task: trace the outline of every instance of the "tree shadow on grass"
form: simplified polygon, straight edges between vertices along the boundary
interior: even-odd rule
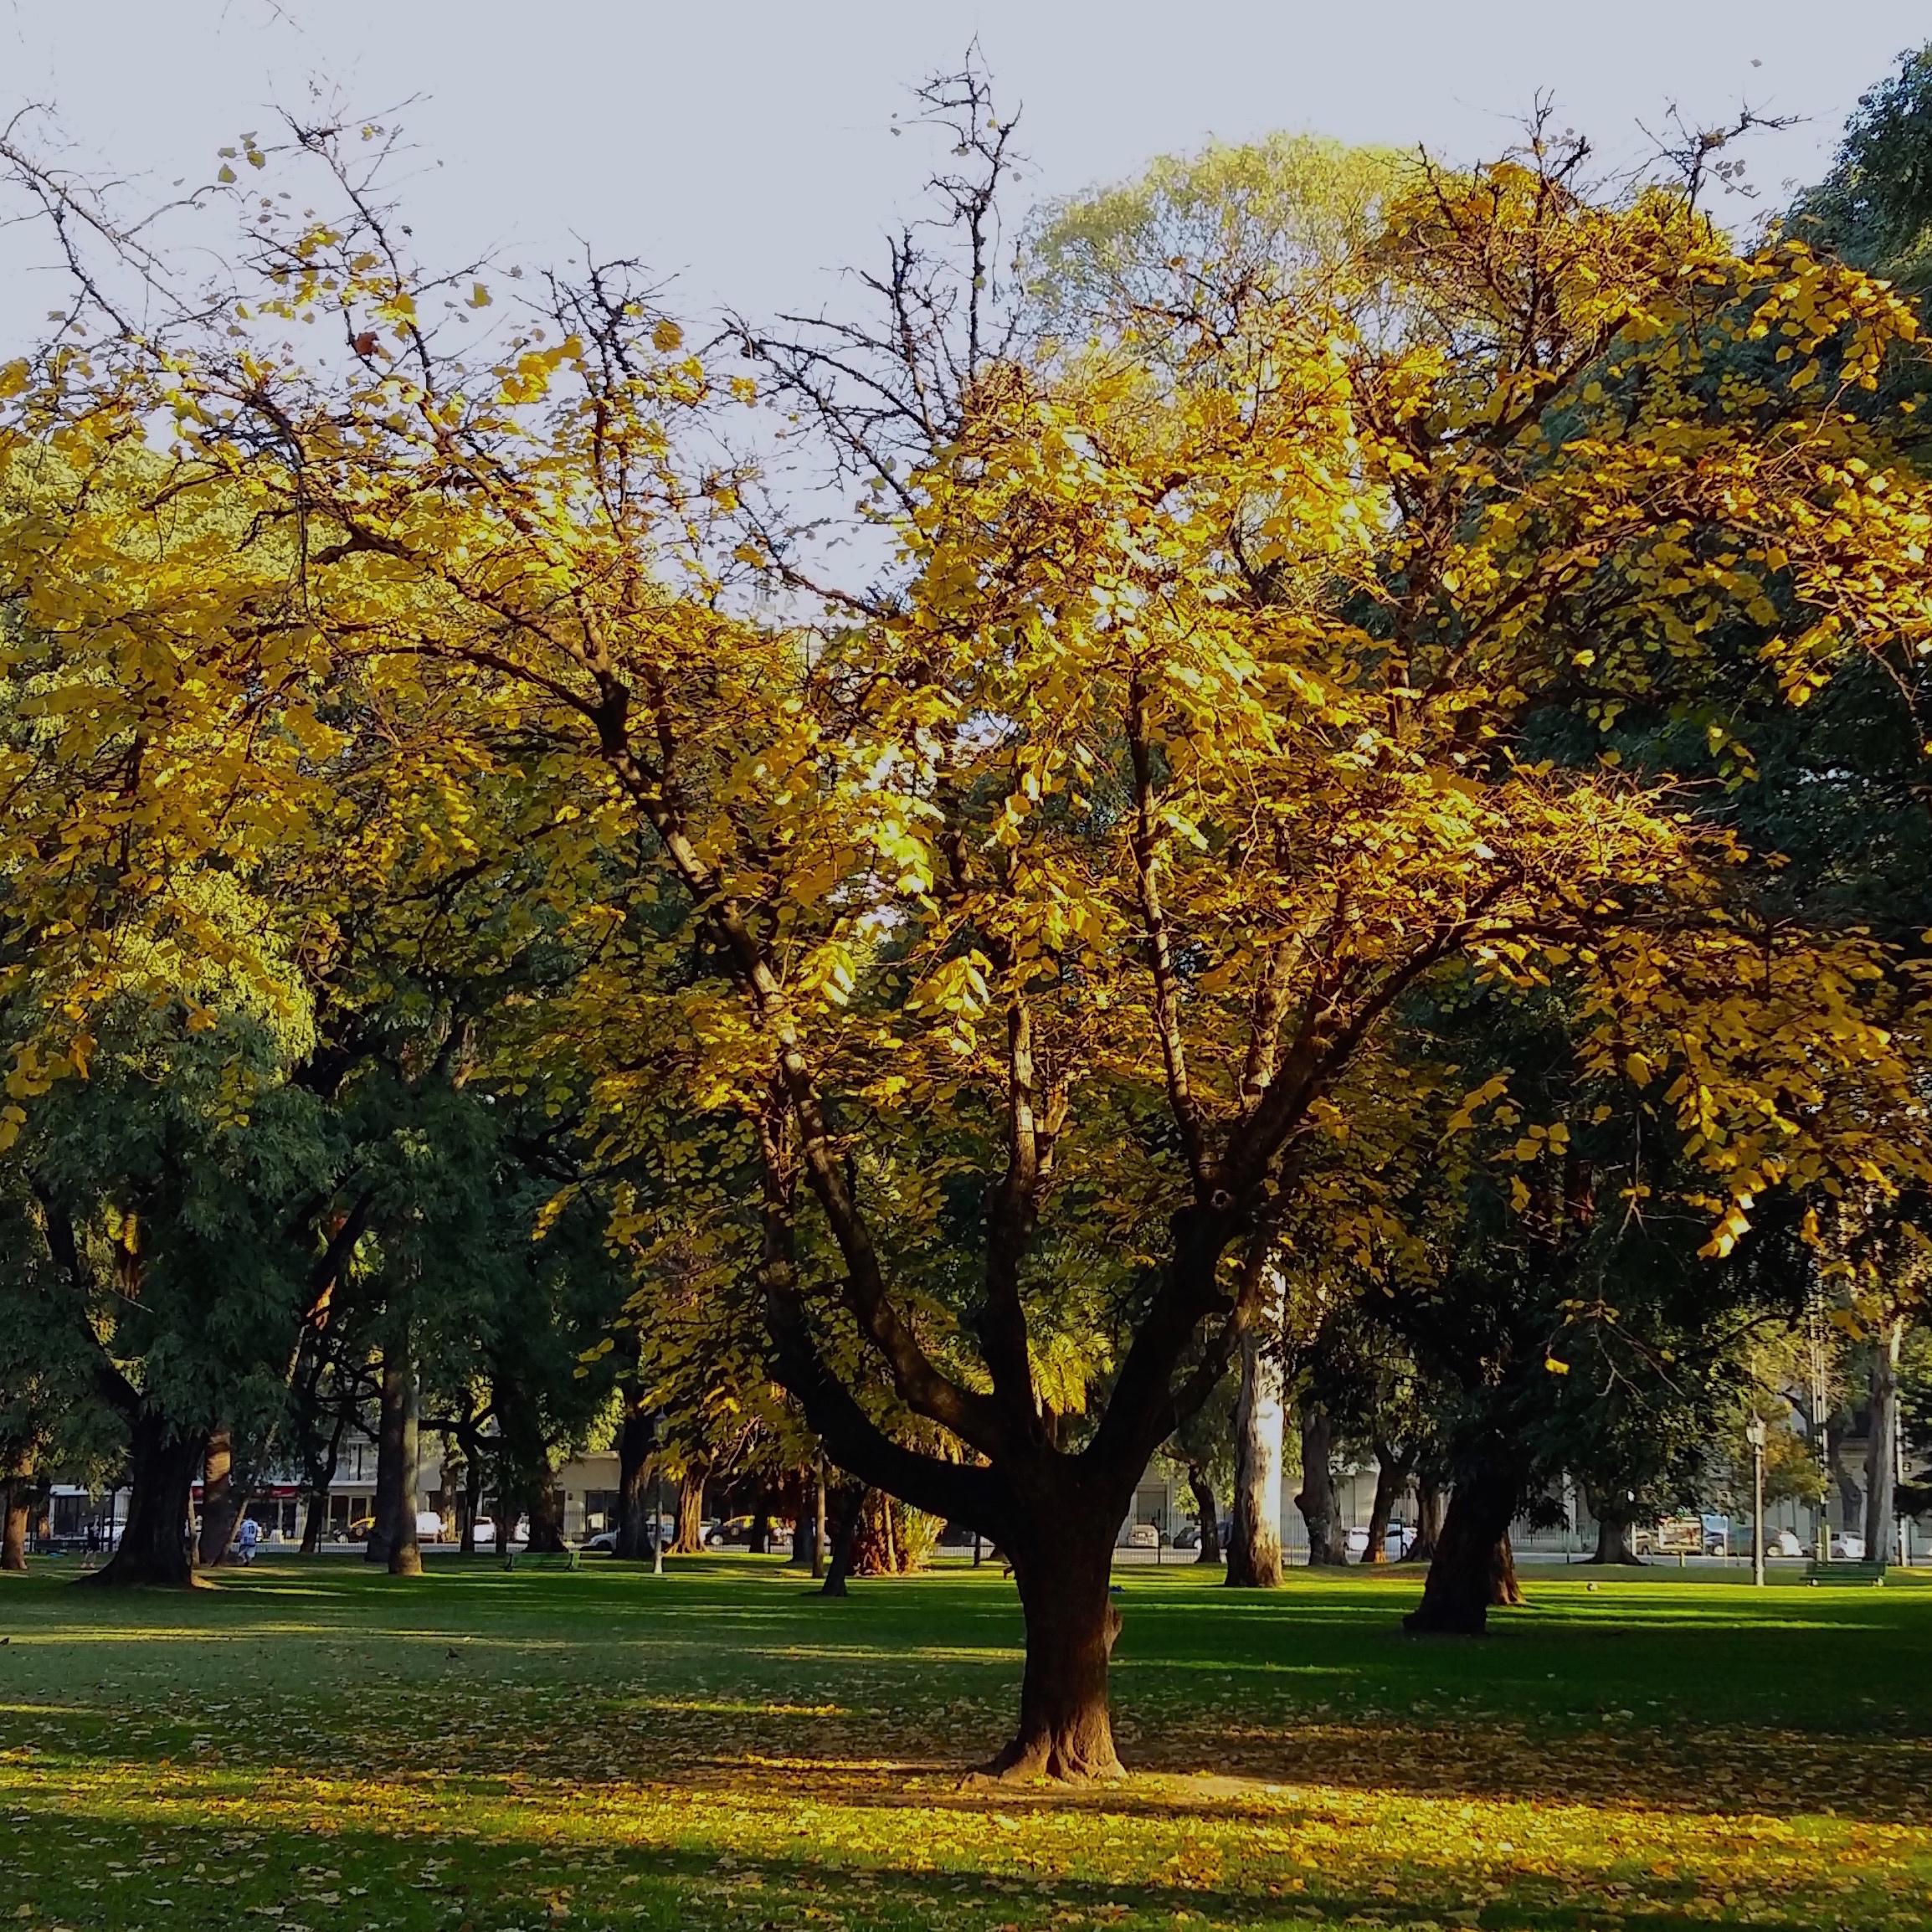
[[[80,1806],[58,1816],[39,1809],[0,1819],[0,1846],[20,1832],[10,1860],[10,1894],[33,1920],[121,1929],[163,1923],[178,1932],[316,1915],[337,1927],[465,1925],[477,1932],[543,1924],[712,1928],[829,1923],[861,1929],[1039,1927],[1084,1924],[1169,1928],[1183,1912],[1228,1927],[1414,1923],[1452,1914],[1496,1932],[1586,1932],[1613,1912],[1662,1931],[1709,1924],[1720,1902],[1683,1883],[1595,1884],[1557,1875],[1496,1876],[1410,1855],[1365,1873],[1241,1874],[1105,1877],[1041,1871],[1011,1859],[1001,1871],[943,1865],[916,1871],[838,1851],[558,1843],[502,1822],[487,1838],[458,1838],[406,1820],[332,1836],[252,1827],[244,1816],[222,1822],[220,1862],[210,1870],[208,1831]],[[1818,1887],[1736,1901],[1766,1932],[1803,1932],[1896,1923],[1899,1900],[1879,1887]],[[1133,1815],[1104,1800],[1095,1804],[1107,1822]]]

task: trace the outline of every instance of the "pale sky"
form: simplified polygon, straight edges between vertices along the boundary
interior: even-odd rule
[[[678,282],[671,306],[699,314],[728,301],[753,314],[837,300],[836,266],[874,259],[881,231],[911,208],[931,149],[891,131],[912,82],[958,59],[975,34],[1007,104],[1020,103],[1034,193],[1057,193],[1128,174],[1151,155],[1287,128],[1472,158],[1496,151],[1542,89],[1606,151],[1632,157],[1673,100],[1697,123],[1729,118],[1740,104],[1806,119],[1751,149],[1751,172],[1775,202],[1787,182],[1816,177],[1855,98],[1932,30],[1927,1],[1625,0],[1611,9],[1565,0],[737,0],[707,8],[637,0],[0,0],[0,107],[41,101],[57,109],[72,163],[167,181],[211,176],[216,147],[246,130],[269,138],[275,105],[306,105],[311,80],[326,81],[360,115],[397,106],[422,152],[408,199],[424,255],[445,263],[501,247],[533,265],[558,259],[581,235],[601,254],[638,256]],[[20,287],[21,237],[0,235],[1,330],[49,306]]]

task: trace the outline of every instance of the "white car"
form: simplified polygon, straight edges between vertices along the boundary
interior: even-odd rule
[[[1129,1549],[1157,1551],[1162,1547],[1163,1539],[1158,1526],[1151,1523],[1135,1524],[1129,1529],[1125,1546]]]
[[[1829,1544],[1831,1559],[1837,1561],[1863,1561],[1866,1555],[1866,1545],[1863,1537],[1848,1532],[1841,1532],[1832,1534]]]
[[[1390,1524],[1385,1532],[1385,1547],[1388,1560],[1399,1561],[1407,1557],[1415,1539],[1415,1530],[1409,1525]],[[1357,1526],[1347,1531],[1346,1546],[1349,1559],[1359,1563],[1367,1554],[1369,1537],[1366,1526]]]
[[[1805,1554],[1804,1549],[1795,1532],[1788,1528],[1779,1531],[1768,1540],[1767,1554],[1781,1557],[1797,1558]]]

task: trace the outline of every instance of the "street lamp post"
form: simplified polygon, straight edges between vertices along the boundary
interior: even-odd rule
[[[1753,1456],[1753,1585],[1762,1588],[1765,1581],[1765,1558],[1764,1511],[1764,1483],[1766,1429],[1763,1418],[1754,1415],[1746,1424],[1746,1435]]]

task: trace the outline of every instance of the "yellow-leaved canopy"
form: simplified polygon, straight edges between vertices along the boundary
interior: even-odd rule
[[[1281,1232],[1322,1149],[1349,1133],[1349,1080],[1373,1066],[1382,1140],[1410,1063],[1382,1048],[1408,997],[1450,971],[1565,989],[1586,1018],[1591,1065],[1653,1082],[1708,1180],[1716,1245],[1736,1239],[1763,1189],[1927,1173],[1919,1010],[1901,963],[1862,933],[1766,924],[1723,822],[1667,768],[1539,735],[1553,712],[1606,733],[1630,712],[1703,699],[1741,674],[1800,701],[1854,651],[1911,665],[1927,645],[1926,495],[1862,401],[1916,322],[1885,286],[1785,240],[1740,251],[1678,192],[1593,198],[1546,147],[1470,174],[1423,167],[1377,197],[1330,274],[1281,285],[1247,277],[1208,304],[953,365],[958,409],[894,485],[899,566],[886,588],[774,616],[737,593],[744,559],[774,554],[712,434],[729,399],[651,302],[604,275],[549,287],[542,317],[473,352],[440,324],[378,210],[340,167],[341,218],[261,242],[265,290],[153,378],[174,430],[157,501],[242,502],[272,596],[205,562],[214,586],[168,632],[231,788],[265,727],[295,748],[338,705],[374,718],[357,784],[443,794],[436,823],[460,825],[464,787],[514,770],[569,799],[570,824],[631,856],[636,888],[578,979],[544,1004],[561,1051],[599,1066],[593,1135],[658,1163],[665,1197],[740,1233],[778,1374],[837,1461],[916,1506],[984,1529],[1015,1560],[1030,1632],[1017,1767],[1107,1770],[1107,1553],[1146,1461],[1219,1379],[1265,1297]],[[1123,1310],[1109,1380],[1077,1445],[1062,1436],[1067,1302]],[[327,824],[323,753],[277,762],[269,841]],[[280,338],[316,313],[347,347],[305,359]],[[408,842],[419,871],[471,856],[427,835]],[[1731,781],[1748,782],[1751,748],[1718,732]],[[562,902],[576,879],[567,837],[547,890]],[[198,850],[219,844],[182,793]]]

